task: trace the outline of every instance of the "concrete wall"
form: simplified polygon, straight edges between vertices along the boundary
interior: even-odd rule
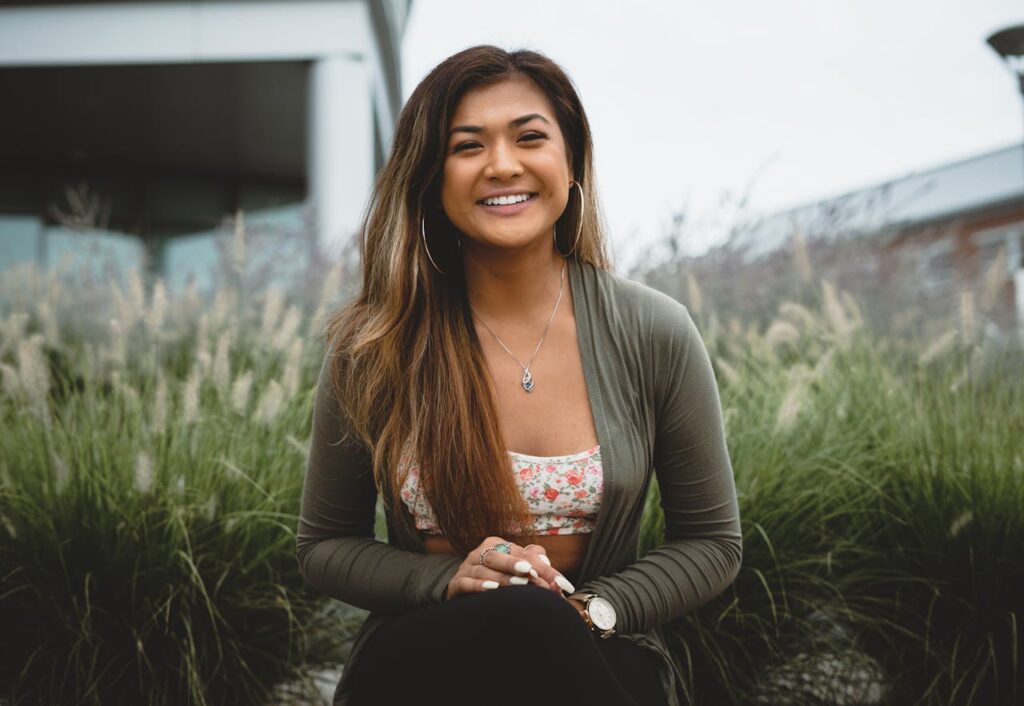
[[[403,0],[375,0],[201,1],[184,2],[110,2],[0,6],[0,72],[17,67],[93,66],[174,64],[207,65],[229,62],[295,62],[308,67],[305,184],[321,245],[328,254],[335,254],[360,223],[376,170],[375,154],[386,154],[398,109],[395,98],[398,84],[397,45],[409,4]],[[15,262],[43,246],[23,241],[44,232],[43,214],[0,212],[0,244]]]

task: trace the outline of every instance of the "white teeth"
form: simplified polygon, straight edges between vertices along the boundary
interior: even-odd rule
[[[505,196],[486,199],[482,202],[486,205],[507,205],[524,201],[530,198],[529,194],[517,194],[519,195]]]

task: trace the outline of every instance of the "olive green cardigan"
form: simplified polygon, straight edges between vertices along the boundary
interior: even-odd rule
[[[680,677],[668,653],[661,625],[713,599],[734,580],[741,563],[741,533],[733,475],[724,435],[719,397],[707,351],[685,307],[662,293],[585,263],[568,260],[581,360],[602,457],[605,493],[579,575],[578,589],[591,590],[608,599],[617,610],[617,633],[653,651],[660,659],[663,684],[672,706],[680,702]],[[441,601],[447,584],[464,557],[427,553],[408,518],[387,517],[389,544],[374,538],[376,492],[367,450],[346,436],[342,414],[330,383],[328,355],[321,370],[314,405],[311,442],[298,529],[297,555],[304,580],[325,594],[371,612],[356,638],[333,703],[347,704],[348,679],[358,661],[362,645],[389,616]],[[665,543],[638,560],[638,539],[645,497],[653,473],[657,475],[665,521]]]

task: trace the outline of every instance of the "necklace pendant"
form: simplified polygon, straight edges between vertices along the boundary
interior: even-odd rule
[[[527,393],[532,392],[534,387],[534,382],[531,374],[528,369],[524,369],[524,373],[521,382],[522,386]]]

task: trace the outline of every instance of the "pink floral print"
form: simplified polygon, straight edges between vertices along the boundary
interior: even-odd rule
[[[593,530],[603,493],[603,472],[600,455],[600,445],[581,453],[558,457],[536,457],[509,451],[513,470],[524,498],[534,518],[534,531],[538,534],[555,535],[589,533]],[[401,460],[402,467],[408,468],[408,474],[400,492],[401,497],[414,518],[417,529],[432,534],[439,534],[434,513],[424,493],[420,492],[418,465],[408,452]]]

